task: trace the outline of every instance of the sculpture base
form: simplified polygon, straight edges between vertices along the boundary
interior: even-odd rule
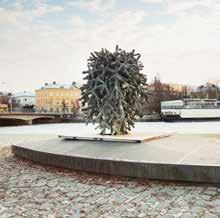
[[[92,141],[68,140],[68,141],[56,139],[35,141],[17,145],[12,145],[12,152],[17,156],[43,164],[96,173],[120,176],[125,176],[152,179],[190,181],[197,182],[220,183],[220,135],[189,135],[173,134],[172,136],[158,140],[140,143],[127,143],[103,141]]]
[[[171,136],[171,134],[158,134],[134,133],[135,134],[117,135],[85,135],[77,135],[79,136],[75,135],[71,136],[70,135],[66,136],[64,135],[60,135],[59,138],[66,140],[91,141],[98,141],[115,142],[134,143],[139,143],[146,142],[150,141],[167,137]]]

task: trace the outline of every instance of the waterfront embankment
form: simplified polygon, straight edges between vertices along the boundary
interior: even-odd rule
[[[42,124],[61,123],[85,123],[86,121],[83,117],[69,118],[63,115],[43,114],[39,114],[31,113],[33,114],[13,113],[4,113],[0,114],[0,127],[3,126],[16,126],[25,125]],[[161,119],[160,115],[155,114],[153,115],[147,115],[141,118],[137,118],[137,122],[148,122],[161,121]]]

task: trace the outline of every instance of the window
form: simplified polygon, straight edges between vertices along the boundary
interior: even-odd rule
[[[168,105],[170,106],[161,106],[162,109],[182,109],[182,106]]]

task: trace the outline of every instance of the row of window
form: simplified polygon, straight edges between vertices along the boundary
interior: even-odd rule
[[[21,99],[13,100],[13,102],[19,104],[25,102],[29,102],[33,103],[35,101],[32,99],[28,99],[24,98],[26,99]]]
[[[161,109],[220,109],[220,105],[216,106],[217,105],[186,105],[185,107],[179,106],[162,106]]]
[[[52,105],[56,104],[57,105],[61,105],[65,104],[66,105],[70,105],[75,104],[75,101],[59,100],[61,101],[51,100],[53,99],[49,100],[38,100],[36,101],[37,105]]]
[[[39,108],[38,107],[37,112],[44,113],[72,113],[76,110],[73,108],[45,108],[41,107],[43,108]]]
[[[161,106],[161,109],[182,109],[184,107],[180,106]]]
[[[59,97],[62,96],[60,97],[67,96],[74,96],[77,94],[74,92],[75,93],[71,92],[48,92],[50,93],[47,92],[45,93],[39,93],[38,92],[37,97],[42,97],[40,98],[45,97]]]

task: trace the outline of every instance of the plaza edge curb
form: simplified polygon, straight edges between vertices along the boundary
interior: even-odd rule
[[[117,176],[121,176],[141,178],[160,180],[182,181],[193,182],[220,183],[220,166],[191,165],[177,164],[169,164],[146,162],[140,162],[128,160],[120,160],[106,159],[94,158],[79,156],[73,156],[50,153],[33,150],[21,147],[15,145],[11,145],[12,153],[16,156],[42,164],[50,165],[52,166],[77,170],[93,173],[110,175]]]

